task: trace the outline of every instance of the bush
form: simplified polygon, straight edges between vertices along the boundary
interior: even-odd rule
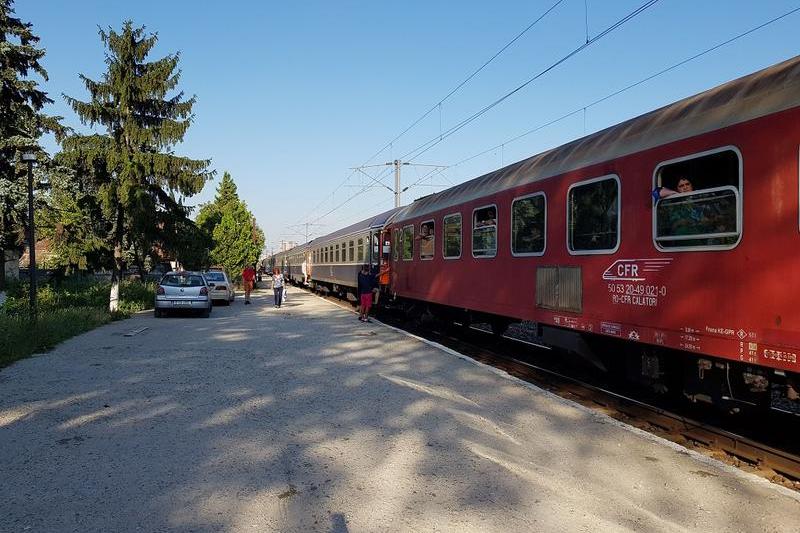
[[[152,308],[155,294],[155,282],[144,283],[136,280],[124,280],[120,287],[120,307],[118,312],[113,314],[107,312],[111,282],[85,277],[66,278],[59,285],[49,282],[37,288],[38,321],[29,321],[28,283],[14,283],[8,287],[6,303],[0,308],[0,367],[31,354],[47,350],[64,340],[116,319],[125,318],[138,311]]]
[[[111,315],[106,310],[90,307],[77,307],[52,310],[40,313],[36,322],[32,322],[26,317],[16,316],[0,313],[0,367],[27,356],[50,349],[62,341],[111,321]]]
[[[45,283],[37,288],[37,307],[39,313],[66,308],[88,307],[102,309],[108,308],[111,283],[107,281],[100,281],[87,277],[67,278],[57,285],[52,282]],[[155,290],[155,283],[135,280],[123,280],[120,285],[120,314],[126,316],[137,311],[152,308]],[[0,313],[15,316],[28,316],[29,310],[28,283],[16,283],[7,290],[7,300]]]

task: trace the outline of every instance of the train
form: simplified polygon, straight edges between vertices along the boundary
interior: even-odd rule
[[[379,280],[383,302],[464,325],[484,322],[499,336],[514,322],[532,322],[542,343],[580,355],[600,367],[652,388],[735,411],[745,407],[800,406],[800,311],[796,300],[800,286],[800,211],[800,60],[798,56],[391,210],[278,254],[273,259],[293,282],[354,300],[357,271],[368,263]]]

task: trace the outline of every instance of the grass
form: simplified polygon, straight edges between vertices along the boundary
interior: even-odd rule
[[[0,309],[0,368],[22,358],[51,349],[62,341],[114,320],[126,318],[136,311],[153,308],[155,284],[136,281],[124,281],[120,288],[120,310],[112,314],[107,310],[110,287],[110,282],[100,282],[90,278],[68,278],[57,285],[50,283],[42,285],[37,292],[38,319],[32,322],[29,317],[28,288],[26,284],[16,284],[8,288],[7,301]]]

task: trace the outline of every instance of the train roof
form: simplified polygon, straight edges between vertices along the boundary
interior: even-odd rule
[[[406,220],[467,202],[521,185],[549,178],[567,172],[705,133],[799,106],[800,102],[800,55],[791,59],[687,98],[558,147],[531,157],[416,201],[395,217],[394,221]]]
[[[356,223],[321,237],[317,238],[312,241],[314,245],[323,245],[328,242],[346,236],[366,230],[376,228],[382,228],[390,219],[394,215],[406,207],[400,207],[389,210]]]

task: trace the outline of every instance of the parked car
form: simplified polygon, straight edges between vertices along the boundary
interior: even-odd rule
[[[162,277],[156,290],[154,313],[157,318],[170,311],[177,310],[197,311],[204,317],[208,317],[212,309],[212,302],[209,292],[209,285],[201,272],[169,272]]]
[[[235,300],[235,292],[233,284],[225,271],[220,269],[213,269],[203,273],[203,274],[209,286],[212,301],[216,301],[221,300],[225,305],[229,305]]]

